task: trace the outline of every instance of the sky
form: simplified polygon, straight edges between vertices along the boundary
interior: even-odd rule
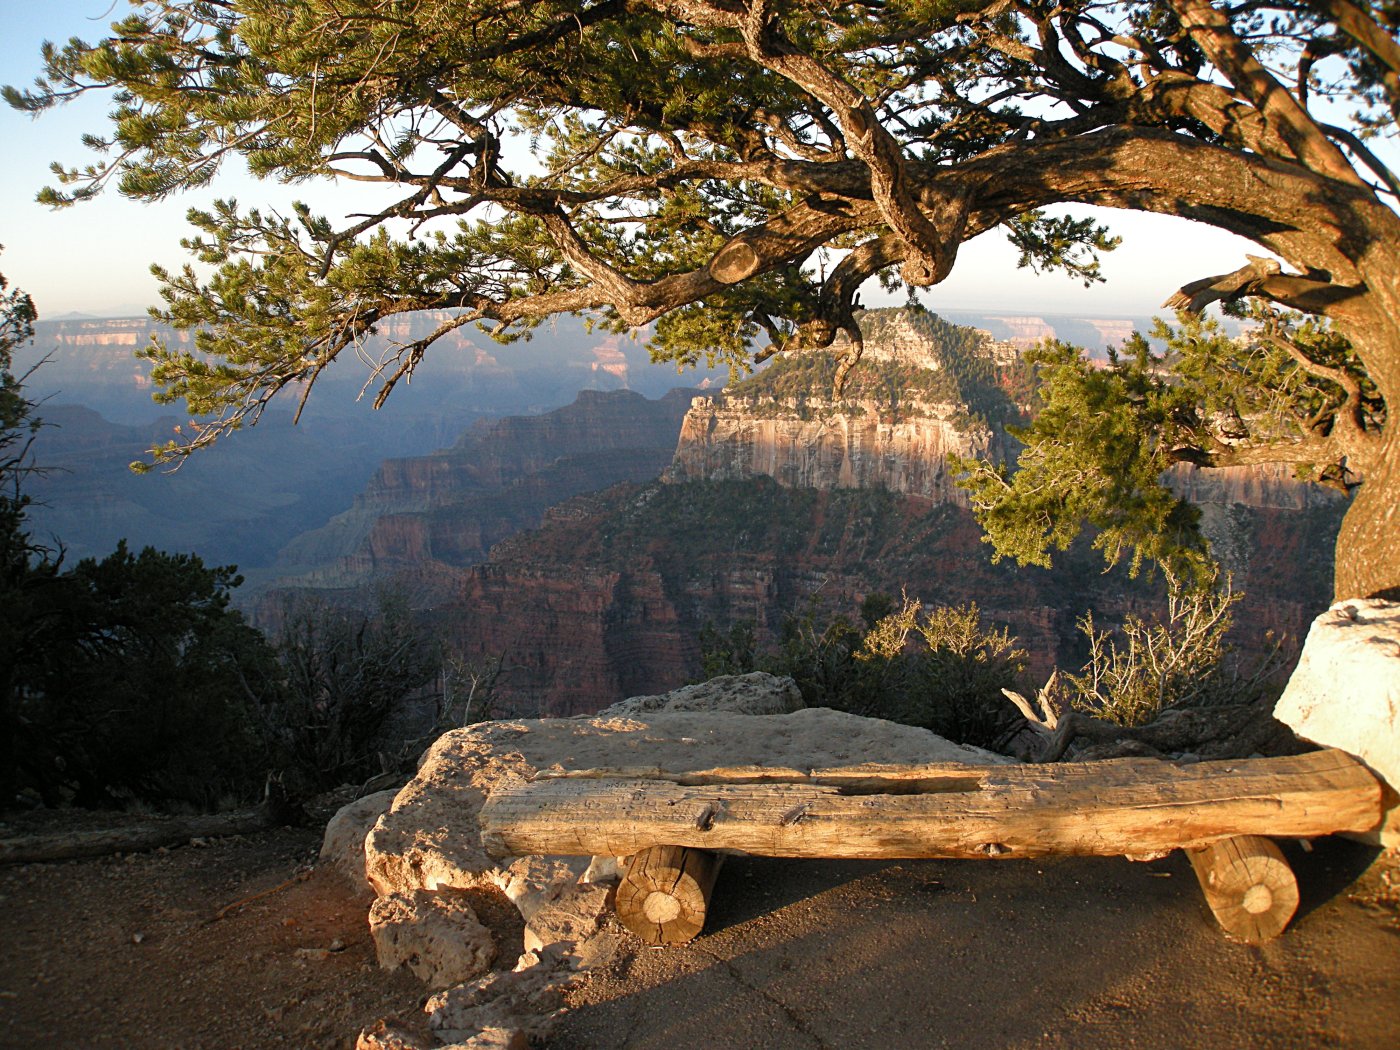
[[[175,269],[187,260],[178,242],[190,232],[184,216],[189,208],[207,206],[216,198],[236,197],[242,204],[285,209],[298,198],[335,220],[355,210],[365,188],[313,183],[292,187],[253,179],[244,172],[227,170],[208,189],[155,204],[137,203],[110,192],[93,201],[57,211],[35,204],[34,195],[51,180],[50,162],[80,167],[91,159],[79,141],[81,134],[104,131],[107,99],[88,96],[35,119],[0,104],[0,140],[5,158],[0,173],[0,273],[32,296],[43,319],[74,313],[131,317],[159,303],[158,284],[148,271],[153,262]],[[1231,271],[1261,249],[1247,241],[1200,224],[1162,216],[1075,208],[1072,214],[1099,214],[1123,240],[1121,248],[1103,258],[1107,282],[1088,288],[1059,274],[1041,275],[1016,268],[1016,254],[999,231],[986,234],[962,247],[954,275],[924,296],[932,309],[1064,314],[1098,318],[1151,316],[1162,312],[1159,305],[1179,286],[1203,276]],[[96,37],[126,11],[126,0],[0,0],[0,84],[28,86],[39,71],[41,41]],[[888,301],[873,285],[862,295],[866,306]]]

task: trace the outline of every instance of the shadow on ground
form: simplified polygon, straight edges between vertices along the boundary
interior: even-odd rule
[[[1389,1005],[1400,1000],[1400,935],[1350,896],[1354,879],[1371,877],[1374,850],[1326,839],[1309,852],[1288,850],[1302,887],[1304,906],[1284,937],[1260,948],[1230,943],[1216,927],[1183,854],[1144,864],[1097,858],[990,861],[845,862],[731,858],[719,875],[706,932],[691,945],[668,949],[633,948],[588,980],[549,1045],[554,1050],[704,1046],[786,1048],[935,1047],[1381,1047],[1400,1045],[1400,1031]]]

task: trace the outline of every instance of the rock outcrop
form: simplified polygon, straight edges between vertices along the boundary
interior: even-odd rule
[[[863,354],[859,365],[850,373],[839,401],[833,399],[837,360],[849,350],[849,340],[843,334],[828,351],[806,351],[784,359],[715,396],[697,398],[686,417],[668,480],[729,480],[767,475],[787,487],[826,490],[847,488],[888,490],[939,502],[966,503],[966,497],[954,486],[947,459],[952,455],[1000,458],[999,425],[1019,415],[1005,389],[991,378],[999,371],[1009,376],[1019,368],[1019,349],[976,329],[954,325],[924,311],[880,309],[862,313]]]
[[[1400,791],[1400,602],[1356,599],[1337,603],[1313,622],[1297,666],[1275,708],[1275,716],[1303,738],[1324,746],[1340,748],[1360,758],[1390,786],[1392,800]],[[1388,846],[1400,845],[1400,810],[1392,808],[1389,821],[1378,832],[1379,841]]]
[[[905,418],[887,419],[876,402],[835,402],[817,399],[749,399],[698,397],[685,417],[675,455],[666,475],[672,481],[744,479],[760,475],[771,477],[786,487],[814,489],[885,489],[938,502],[967,505],[966,495],[954,485],[948,455],[987,457],[992,452],[993,432],[960,421],[959,405],[921,402],[906,406]]]
[[[800,692],[792,679],[759,672],[753,672],[744,675],[723,676],[658,695],[632,697],[603,709],[597,717],[634,716],[689,711],[704,711],[749,715],[787,714],[805,707]]]

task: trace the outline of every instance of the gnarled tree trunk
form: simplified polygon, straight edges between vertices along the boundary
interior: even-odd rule
[[[1367,597],[1400,600],[1400,426],[1389,420],[1380,440],[1379,452],[1366,467],[1363,482],[1345,516],[1337,539],[1334,584],[1336,600]],[[1387,405],[1393,413],[1396,407]]]

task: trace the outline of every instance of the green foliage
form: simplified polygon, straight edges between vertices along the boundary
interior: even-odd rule
[[[1191,394],[1170,383],[1146,340],[1137,335],[1122,354],[1113,353],[1108,368],[1097,368],[1075,347],[1051,341],[1027,357],[1040,371],[1040,409],[1030,426],[1012,431],[1025,445],[1014,467],[958,458],[952,466],[966,475],[960,483],[971,495],[973,509],[998,557],[1011,557],[1023,565],[1050,566],[1050,549],[1066,550],[1086,522],[1098,531],[1093,543],[1113,565],[1128,553],[1134,574],[1149,559],[1188,573],[1203,568],[1203,542],[1196,527],[1198,512],[1163,485],[1162,475],[1171,464],[1173,448],[1161,435],[1183,413],[1191,410]]]
[[[1344,488],[1353,476],[1338,448],[1326,439],[1344,409],[1365,417],[1365,426],[1380,429],[1386,409],[1346,342],[1327,326],[1275,311],[1256,310],[1251,317],[1259,324],[1246,338],[1229,338],[1215,322],[1183,314],[1175,329],[1158,320],[1152,336],[1165,346],[1160,354],[1138,333],[1101,368],[1075,347],[1051,341],[1026,355],[1037,374],[1039,408],[1031,425],[1010,431],[1025,444],[1014,466],[959,458],[953,461],[996,558],[1009,557],[1024,565],[1049,566],[1052,550],[1065,550],[1086,524],[1095,532],[1094,544],[1110,565],[1127,556],[1134,574],[1148,561],[1162,566],[1171,574],[1204,583],[1213,572],[1206,543],[1198,530],[1198,511],[1169,488],[1166,473],[1174,465],[1218,466],[1267,462],[1260,447],[1285,446],[1299,478],[1330,481]]]
[[[86,806],[177,800],[207,808],[232,798],[250,799],[262,785],[268,764],[256,726],[250,687],[270,675],[272,654],[260,634],[230,607],[230,589],[242,581],[231,568],[207,568],[196,556],[168,554],[147,548],[135,555],[122,542],[106,559],[87,559],[60,573],[53,564],[34,567],[9,608],[21,626],[11,660],[9,730],[14,732],[17,782],[38,792],[48,805],[68,800]]]
[[[429,0],[391,11],[376,0],[252,0],[234,5],[191,0],[136,5],[103,39],[45,46],[43,74],[31,90],[3,89],[9,104],[36,114],[84,91],[109,90],[115,103],[106,132],[85,137],[94,163],[54,169],[58,183],[40,196],[57,207],[88,199],[108,185],[146,202],[210,184],[226,160],[239,157],[255,175],[288,181],[346,176],[390,186],[401,198],[337,227],[302,204],[288,217],[226,201],[189,215],[199,234],[184,243],[202,267],[157,272],[166,289],[165,321],[197,332],[197,355],[151,348],[164,400],[182,399],[202,422],[189,441],[152,450],[159,457],[180,456],[257,417],[273,395],[313,382],[329,362],[393,314],[427,309],[464,311],[385,370],[387,392],[437,336],[473,319],[508,341],[554,312],[593,309],[616,328],[657,320],[651,348],[660,360],[727,362],[736,378],[747,371],[755,343],[831,314],[814,250],[880,234],[883,222],[835,222],[825,231],[792,235],[785,256],[734,285],[668,293],[640,310],[615,290],[701,273],[724,244],[808,205],[813,185],[769,165],[846,158],[829,114],[814,112],[810,87],[743,56],[735,26],[693,24],[666,11],[612,3],[500,5],[479,0]],[[1008,129],[952,130],[963,103],[950,85],[994,73],[1000,62],[967,48],[952,5],[900,4],[874,15],[857,5],[807,12],[799,5],[775,9],[771,28],[895,108],[913,153],[970,155],[1006,137]],[[1029,211],[1006,216],[1024,263],[1094,278],[1094,254],[1114,245],[1097,225]],[[510,170],[527,147],[545,172]],[[922,92],[938,63],[943,90]]]
[[[1008,238],[1019,251],[1018,267],[1039,270],[1060,270],[1080,280],[1086,288],[1103,280],[1097,252],[1112,252],[1121,242],[1121,238],[1109,235],[1107,228],[1091,219],[1077,219],[1067,216],[1049,216],[1039,210],[1022,214],[1008,224]]]
[[[862,603],[863,630],[842,615],[821,618],[815,608],[786,620],[776,648],[756,653],[753,623],[733,624],[727,631],[708,626],[701,634],[702,661],[706,677],[760,670],[794,678],[808,706],[826,707],[926,728],[953,740],[995,749],[1014,722],[1014,710],[1000,691],[1018,686],[1026,667],[1026,656],[1006,629],[984,629],[977,605],[928,609],[906,596],[898,608],[887,595],[871,594]]]
[[[11,105],[36,114],[87,92],[109,92],[114,108],[87,167],[61,167],[42,199],[62,207],[111,185],[143,202],[206,186],[228,159],[289,183],[324,177],[373,184],[376,197],[339,222],[297,203],[288,216],[227,201],[192,213],[194,267],[160,272],[169,324],[196,332],[194,353],[150,347],[162,398],[183,400],[198,421],[153,456],[180,457],[257,418],[275,395],[307,396],[318,375],[392,317],[434,311],[439,327],[374,364],[379,404],[441,338],[470,323],[509,343],[557,313],[580,313],[614,330],[648,327],[658,361],[727,363],[735,380],[767,353],[826,348],[852,324],[868,281],[915,292],[945,278],[963,242],[999,227],[1018,251],[1018,264],[1093,283],[1116,240],[1098,221],[1044,210],[1088,204],[1188,217],[1251,239],[1276,258],[1189,283],[1171,298],[1193,310],[1258,301],[1335,320],[1335,332],[1279,314],[1269,319],[1259,354],[1217,350],[1155,363],[1132,345],[1103,377],[1089,376],[1053,348],[1042,363],[1056,386],[1017,475],[973,468],[970,483],[1000,552],[1038,564],[1087,521],[1109,559],[1160,560],[1183,572],[1202,561],[1190,514],[1152,479],[1167,463],[1310,462],[1315,477],[1344,487],[1384,476],[1392,445],[1382,392],[1397,389],[1395,272],[1400,269],[1399,179],[1369,140],[1394,133],[1400,109],[1393,6],[1282,0],[1227,4],[1180,0],[1003,5],[958,0],[746,5],[718,0],[501,4],[485,0],[166,0],[138,4],[101,39],[46,46],[36,86],[3,91]],[[910,398],[934,393],[965,404],[966,422],[1013,423],[1028,399],[1024,373],[952,354],[939,381],[874,367],[864,379],[896,419]],[[1395,562],[1367,549],[1375,567],[1345,580],[1373,594],[1395,586]],[[1394,494],[1358,498],[1356,514],[1373,520]],[[1374,532],[1366,520],[1342,532],[1349,545]],[[1288,384],[1313,388],[1314,415],[1293,416],[1308,399]],[[1222,434],[1218,423],[1239,419],[1246,437]],[[1062,436],[1050,427],[1093,410]]]
[[[186,804],[205,808],[255,797],[272,768],[287,772],[300,791],[332,786],[381,766],[376,749],[392,706],[438,671],[437,648],[417,629],[403,606],[386,600],[372,621],[302,610],[276,651],[230,605],[231,591],[242,582],[233,567],[207,568],[198,557],[146,549],[136,555],[122,542],[112,554],[64,569],[61,556],[37,545],[26,532],[24,481],[34,470],[28,450],[40,423],[13,367],[13,352],[33,335],[34,304],[0,278],[0,610],[0,805],[8,805],[20,789],[32,790],[48,805]],[[499,668],[462,666],[453,669],[454,694],[430,726],[488,710]]]
[[[710,621],[702,625],[699,635],[702,681],[717,677],[747,674],[757,669],[756,624],[751,620],[742,620],[732,624],[726,629],[718,627]]]

